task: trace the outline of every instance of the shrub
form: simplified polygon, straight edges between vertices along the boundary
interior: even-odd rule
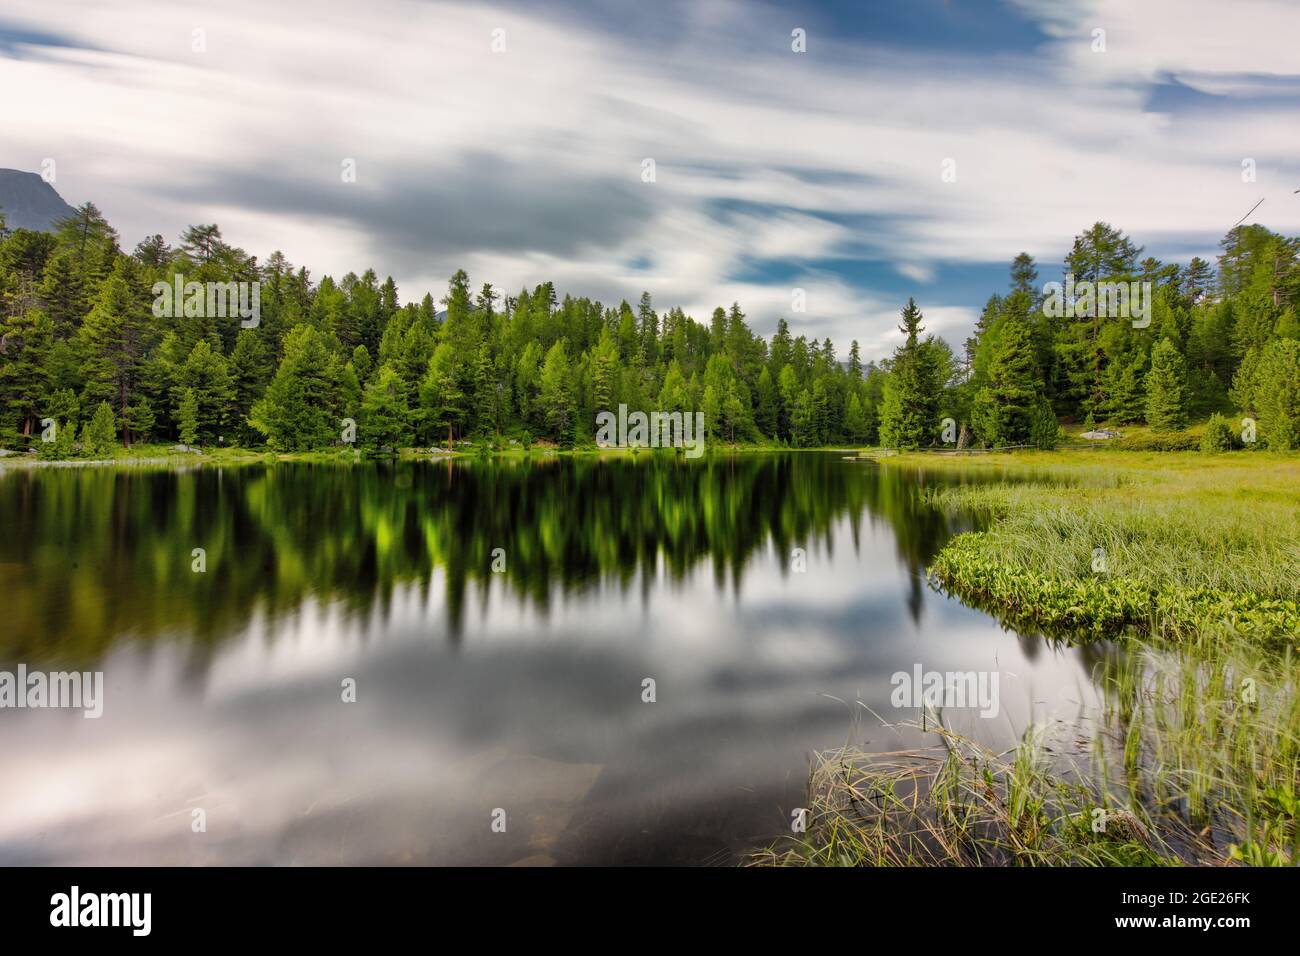
[[[68,460],[74,458],[76,453],[76,442],[77,424],[74,419],[63,423],[55,423],[54,441],[47,442],[38,437],[34,444],[39,460]]]
[[[1179,432],[1153,433],[1133,435],[1114,441],[1111,446],[1134,451],[1186,451],[1197,450],[1200,446],[1199,439],[1194,433],[1183,431]]]
[[[1231,450],[1234,446],[1234,435],[1227,421],[1221,414],[1215,413],[1210,419],[1202,436],[1200,444],[1200,451],[1208,453],[1217,453]]]

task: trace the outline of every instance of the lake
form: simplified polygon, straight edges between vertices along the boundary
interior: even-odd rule
[[[930,587],[923,569],[946,540],[974,523],[929,509],[920,492],[939,477],[816,453],[713,455],[694,461],[662,453],[610,458],[580,457],[344,464],[287,462],[181,468],[7,468],[0,471],[0,670],[102,671],[103,716],[91,720],[75,709],[0,709],[0,864],[732,864],[785,833],[805,798],[810,752],[851,743],[880,751],[918,744],[918,733],[881,724],[917,718],[918,708],[893,704],[896,673],[968,671],[996,674],[995,716],[972,707],[944,712],[955,727],[996,748],[1012,744],[1032,720],[1073,719],[1098,699],[1093,675],[1102,649],[1066,647],[1014,631]]]

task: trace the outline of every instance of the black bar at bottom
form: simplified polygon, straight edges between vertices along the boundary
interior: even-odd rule
[[[1194,932],[1223,942],[1250,931],[1292,932],[1297,884],[1294,872],[1243,868],[1090,870],[1084,869],[885,870],[677,869],[575,869],[17,868],[0,870],[0,921],[8,942],[37,937],[130,942],[141,939],[211,943],[257,941],[331,944],[409,939],[451,942],[463,933],[497,944],[504,939],[550,943],[632,940],[679,926],[695,940],[702,934],[733,942],[785,928],[798,933],[836,934],[862,943],[881,930],[950,934],[952,939],[971,939],[995,929],[1042,930],[1052,939],[1137,936],[1157,939]],[[76,923],[117,921],[117,926],[70,925],[74,885],[78,902]],[[613,930],[617,936],[591,937],[596,929]],[[148,894],[147,937],[145,929],[143,894]]]

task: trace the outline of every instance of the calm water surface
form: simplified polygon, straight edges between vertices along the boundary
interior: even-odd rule
[[[1062,648],[1005,630],[993,619],[929,588],[923,567],[949,537],[971,525],[933,512],[919,498],[927,477],[811,452],[714,458],[334,465],[282,463],[182,470],[25,469],[0,470],[0,668],[103,670],[106,687],[102,719],[67,710],[0,710],[0,863],[129,864],[532,864],[731,863],[783,833],[804,798],[810,752],[850,742],[885,751],[921,741],[880,724],[857,700],[891,722],[917,716],[890,706],[891,674],[912,669],[997,671],[1001,711],[993,720],[949,711],[955,726],[996,747],[1013,742],[1031,720],[1070,719],[1094,702],[1095,650]],[[206,572],[193,572],[193,549],[205,549]],[[506,833],[491,830],[497,808],[505,811]],[[194,809],[206,814],[206,832],[193,832]],[[655,702],[642,700],[645,679],[655,680]],[[355,680],[356,702],[343,701],[345,680]]]

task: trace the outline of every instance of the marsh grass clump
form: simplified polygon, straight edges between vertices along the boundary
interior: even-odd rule
[[[1101,675],[1105,705],[1096,752],[1112,756],[1108,766],[1153,809],[1153,818],[1175,817],[1195,829],[1216,851],[1215,862],[1237,861],[1254,865],[1286,865],[1300,859],[1300,798],[1300,701],[1295,654],[1289,647],[1278,653],[1231,629],[1207,630],[1176,645],[1148,642],[1126,657],[1112,662]]]
[[[930,721],[929,726],[940,742],[930,748],[873,755],[849,748],[818,754],[810,776],[810,825],[806,834],[785,839],[750,858],[757,865],[903,866],[1094,865],[1159,865],[1173,861],[1174,855],[1141,815],[1122,808],[1105,810],[1076,768],[1065,767],[1049,752],[1041,728],[1031,729],[1010,753],[994,753]],[[1098,810],[1106,814],[1104,828],[1094,828]]]

